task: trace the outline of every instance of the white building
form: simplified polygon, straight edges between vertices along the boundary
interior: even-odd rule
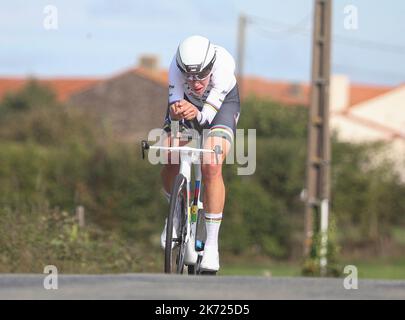
[[[337,130],[339,139],[352,142],[362,142],[383,141],[387,142],[387,149],[386,156],[395,161],[395,167],[401,175],[403,181],[405,181],[405,84],[389,90],[382,90],[382,93],[369,99],[357,103],[351,104],[351,88],[349,80],[346,76],[337,75],[332,77],[331,86],[330,108],[331,112],[330,123],[331,130]]]

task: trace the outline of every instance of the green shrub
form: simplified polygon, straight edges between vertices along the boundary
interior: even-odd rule
[[[115,232],[107,232],[94,225],[80,227],[73,214],[55,209],[51,209],[45,205],[16,208],[12,209],[7,207],[0,208],[0,255],[0,272],[41,273],[46,265],[55,265],[61,273],[98,273],[130,271],[134,272],[141,271],[142,253],[124,241]]]
[[[139,270],[160,270],[162,252],[159,246],[159,238],[169,206],[161,193],[160,167],[141,160],[139,145],[125,143],[114,139],[91,116],[70,110],[55,101],[54,96],[49,90],[32,82],[20,92],[6,97],[0,104],[0,229],[0,270],[10,272],[34,272],[55,261],[67,271],[78,272],[99,272]],[[223,171],[227,193],[220,239],[221,251],[237,255],[253,254],[262,257],[280,259],[299,259],[302,254],[304,222],[304,205],[299,196],[305,185],[307,122],[307,109],[303,107],[285,107],[272,102],[251,99],[243,102],[239,128],[257,128],[257,162],[255,175],[249,176],[236,176],[236,165],[226,166]],[[405,201],[405,187],[388,163],[375,164],[372,157],[379,152],[379,145],[357,145],[339,142],[335,138],[332,142],[332,184],[331,215],[336,226],[335,239],[342,246],[360,242],[364,245],[374,245],[391,234],[390,228],[404,223]],[[88,226],[84,229],[79,229],[72,215],[78,204],[85,207]],[[328,252],[338,252],[335,245]],[[353,232],[358,238],[350,238]],[[330,263],[337,264],[332,258]]]

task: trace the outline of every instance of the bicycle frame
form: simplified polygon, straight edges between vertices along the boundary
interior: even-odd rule
[[[164,150],[172,152],[179,151],[180,163],[179,174],[182,174],[186,180],[186,197],[187,209],[186,232],[184,243],[186,244],[190,241],[192,233],[195,236],[194,241],[196,241],[196,227],[198,215],[198,211],[203,208],[203,203],[200,198],[201,197],[202,175],[200,157],[201,153],[214,153],[218,164],[218,155],[222,153],[221,147],[217,146],[212,150],[209,149],[195,148],[184,146],[159,146],[155,145],[151,146],[145,141],[142,141],[142,154],[144,159],[144,150],[153,149]],[[193,199],[191,195],[191,181],[192,167],[194,167],[194,179],[195,181]],[[196,244],[195,242],[192,249],[202,256],[202,250],[196,250]],[[197,140],[200,147],[204,144],[200,135]]]
[[[187,183],[186,188],[187,192],[186,197],[187,197],[186,202],[188,204],[187,211],[186,234],[185,243],[189,242],[192,232],[195,236],[196,230],[195,225],[197,221],[198,210],[203,208],[203,204],[200,198],[201,184],[202,180],[201,165],[200,163],[195,163],[193,157],[196,154],[192,151],[180,151],[180,159],[181,157],[179,173],[183,175],[186,179]],[[195,179],[194,192],[193,199],[191,193],[191,185],[192,181],[191,178],[192,166],[194,169],[194,175]],[[199,152],[204,152],[202,151],[196,151]]]

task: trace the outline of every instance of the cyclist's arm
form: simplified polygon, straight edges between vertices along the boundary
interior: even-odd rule
[[[183,86],[184,82],[184,80],[181,73],[176,64],[176,57],[174,57],[170,65],[169,70],[169,77],[168,100],[168,104],[170,109],[174,108],[175,104],[182,100],[184,96]]]
[[[222,68],[214,72],[211,79],[213,86],[203,106],[202,110],[197,117],[198,122],[202,125],[206,124],[210,124],[216,115],[220,108],[224,100],[228,93],[232,90],[236,83],[236,80],[234,74],[234,69],[227,67],[222,67]]]

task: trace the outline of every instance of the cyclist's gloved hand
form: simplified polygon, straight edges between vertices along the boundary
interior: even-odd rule
[[[189,102],[185,100],[182,100],[178,103],[180,103],[179,108],[181,115],[182,119],[189,120],[196,118],[199,112],[198,108]]]
[[[179,101],[176,102],[170,105],[169,109],[170,117],[172,120],[176,120],[177,121],[182,119],[181,110],[180,111],[181,102]]]

